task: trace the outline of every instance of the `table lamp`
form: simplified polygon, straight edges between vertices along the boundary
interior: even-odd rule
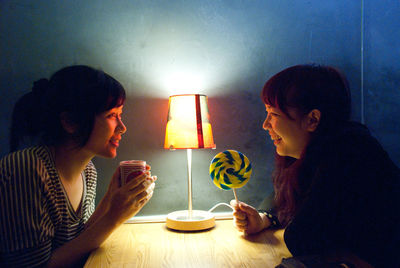
[[[206,95],[194,94],[187,94],[183,95],[174,95],[169,97],[168,112],[168,119],[166,129],[164,148],[172,150],[179,149],[187,149],[188,187],[188,210],[182,210],[169,213],[166,220],[166,226],[171,229],[185,231],[196,231],[209,229],[215,226],[215,219],[212,213],[207,211],[195,210],[192,209],[192,188],[191,175],[192,149],[216,148],[213,139],[211,125],[209,121],[208,100]]]

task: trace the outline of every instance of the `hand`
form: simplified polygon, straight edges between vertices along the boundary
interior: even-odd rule
[[[236,200],[232,200],[230,203],[234,210],[233,214],[234,218],[234,224],[236,228],[240,231],[244,232],[246,234],[251,234],[259,232],[264,229],[269,227],[270,223],[267,217],[263,216],[253,207],[242,202],[236,203]]]
[[[121,178],[120,171],[120,167],[117,167],[117,168],[114,173],[111,180],[106,193],[102,201],[105,200],[109,201],[110,197],[121,187],[121,182],[120,184]],[[146,165],[146,170],[150,172],[151,168],[151,166],[150,165]],[[153,182],[158,178],[156,176],[152,176]],[[135,178],[131,179],[134,180],[135,180]]]
[[[119,185],[120,175],[120,168],[118,167],[115,171],[104,199],[106,204],[103,209],[107,209],[107,216],[115,220],[115,222],[119,224],[124,222],[138,213],[143,206],[147,203],[152,196],[154,187],[155,186],[154,181],[158,178],[155,176],[151,176],[150,170],[150,166],[147,165],[147,171],[131,180],[126,184],[120,187]]]

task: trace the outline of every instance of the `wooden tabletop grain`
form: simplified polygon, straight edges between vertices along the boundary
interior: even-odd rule
[[[183,232],[173,231],[165,227],[165,223],[155,223],[123,224],[105,241],[101,247],[92,252],[86,263],[84,268],[95,267],[186,267],[199,267],[203,268],[216,267],[275,267],[288,252],[286,248],[277,238],[282,231],[266,230],[256,235],[245,236],[234,228],[232,220],[217,220],[215,227],[208,231],[194,232]]]

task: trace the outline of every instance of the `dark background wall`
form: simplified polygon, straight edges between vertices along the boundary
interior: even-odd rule
[[[249,183],[238,191],[239,199],[256,206],[271,190],[270,174],[273,168],[274,146],[261,126],[266,112],[259,97],[262,86],[269,77],[282,69],[295,64],[313,62],[338,67],[347,75],[352,89],[354,120],[365,122],[387,150],[397,165],[400,165],[400,89],[400,39],[399,24],[400,2],[396,0],[367,0],[361,1],[329,0],[324,1],[266,0],[235,0],[117,1],[97,0],[87,1],[15,0],[11,1],[1,0],[0,8],[0,157],[8,152],[9,127],[12,108],[18,97],[29,91],[34,81],[50,75],[65,65],[84,64],[104,70],[122,83],[128,94],[123,117],[128,129],[124,136],[116,159],[94,159],[98,172],[98,200],[103,196],[111,176],[119,161],[129,159],[142,159],[151,164],[153,173],[158,176],[157,188],[152,199],[142,211],[140,215],[163,214],[187,207],[186,151],[164,151],[163,143],[167,113],[168,96],[180,93],[200,93],[208,95],[211,119],[217,150],[193,150],[193,205],[195,209],[208,209],[218,202],[229,202],[233,197],[232,192],[220,190],[213,185],[208,174],[209,163],[215,154],[226,149],[236,149],[247,155],[253,164],[253,174]]]
[[[400,21],[399,17],[400,7],[400,1],[386,0],[380,1],[377,0],[373,1],[364,1],[364,20],[365,24],[364,31],[364,100],[365,108],[364,110],[365,122],[370,129],[374,136],[378,138],[387,150],[396,164],[400,167],[400,60]]]

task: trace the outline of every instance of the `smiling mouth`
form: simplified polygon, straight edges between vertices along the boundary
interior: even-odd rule
[[[274,133],[269,133],[272,141],[273,141],[274,145],[276,145],[276,146],[281,142],[282,138],[278,135],[277,135]]]
[[[111,139],[110,142],[111,143],[115,146],[118,147],[119,146],[119,142],[120,140]]]
[[[271,140],[275,141],[279,141],[283,139],[279,136],[275,134],[270,134]]]

